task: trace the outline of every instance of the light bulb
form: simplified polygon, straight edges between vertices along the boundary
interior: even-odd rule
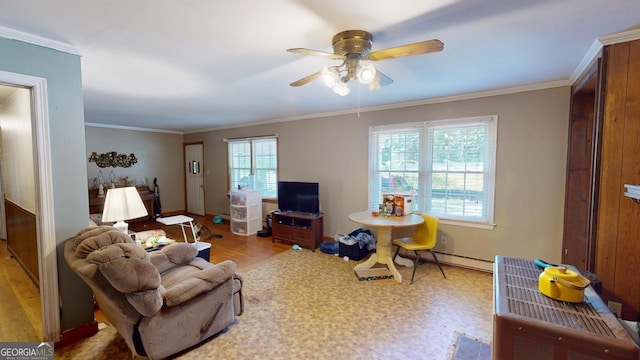
[[[322,72],[322,77],[324,81],[327,86],[333,88],[338,78],[338,73],[336,69],[334,68],[323,67]]]
[[[376,75],[376,71],[375,67],[371,64],[367,64],[369,65],[362,66],[359,72],[358,76],[361,83],[366,84],[370,83],[375,77]]]
[[[369,82],[369,90],[372,91],[379,90],[381,86],[380,81],[380,77],[377,73],[372,80],[372,81]]]
[[[342,82],[336,82],[334,86],[332,87],[335,93],[341,96],[346,96],[348,93],[349,95],[350,90],[347,84]]]

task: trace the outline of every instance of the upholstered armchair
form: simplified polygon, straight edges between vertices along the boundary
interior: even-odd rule
[[[133,242],[130,237],[112,227],[101,226],[84,229],[74,238],[67,241],[64,248],[64,256],[71,269],[89,285],[102,312],[124,339],[134,355],[157,359],[164,358],[191,347],[229,327],[243,311],[242,280],[236,273],[236,264],[228,260],[215,265],[195,256],[197,251],[192,244],[178,243],[166,246],[161,250],[149,253]]]

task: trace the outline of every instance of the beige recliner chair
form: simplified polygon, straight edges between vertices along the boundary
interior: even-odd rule
[[[91,288],[102,312],[123,338],[135,355],[156,359],[164,358],[189,348],[229,327],[243,311],[242,280],[236,273],[236,264],[228,260],[215,265],[195,256],[197,251],[192,244],[178,243],[167,246],[159,251],[148,253],[120,231],[108,226],[85,228],[74,238],[65,243],[64,254],[67,263]]]

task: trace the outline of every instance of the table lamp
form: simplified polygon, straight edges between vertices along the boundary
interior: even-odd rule
[[[132,186],[131,187],[113,188],[108,190],[106,196],[102,217],[102,222],[115,222],[114,227],[122,231],[126,234],[128,233],[128,224],[124,221],[149,215],[136,188]]]

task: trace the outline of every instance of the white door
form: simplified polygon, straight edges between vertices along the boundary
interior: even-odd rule
[[[204,180],[203,175],[204,171],[203,166],[203,144],[191,144],[185,146],[186,183],[187,193],[187,212],[190,213],[203,216],[205,215],[204,196]]]

